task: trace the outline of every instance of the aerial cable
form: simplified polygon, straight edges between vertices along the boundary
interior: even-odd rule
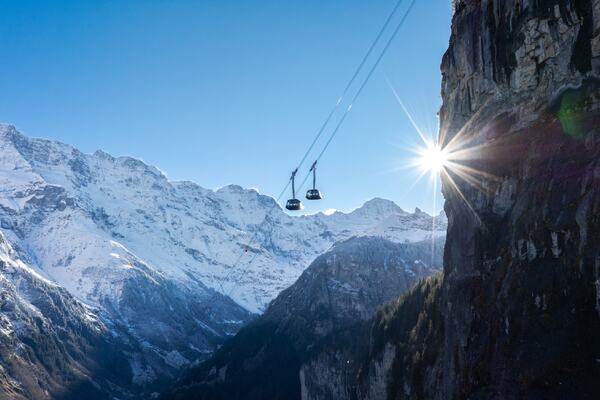
[[[371,44],[367,52],[362,59],[351,78],[344,89],[341,95],[323,123],[313,141],[305,153],[297,167],[299,170],[323,133],[351,87],[362,70],[370,56],[398,10],[403,2],[403,0],[398,0],[396,4],[386,20],[384,24]]]
[[[302,158],[296,169],[297,170],[301,167],[323,133],[351,87],[362,70],[371,54],[403,2],[403,0],[398,0],[393,9],[352,76],[341,95],[323,123],[313,141]],[[313,166],[320,160],[339,130],[356,101],[369,81],[374,72],[400,30],[417,0],[412,0],[409,7],[379,56],[363,82],[326,143],[324,147],[313,164]],[[258,232],[265,222],[268,216],[273,210],[289,187],[292,182],[292,178],[290,178],[273,206],[267,211],[263,220],[259,225],[248,243],[242,251],[227,275],[225,277],[225,281],[229,278],[235,267],[239,262],[248,248],[255,240]],[[301,190],[311,173],[313,173],[313,167],[311,170],[302,182],[298,190]],[[236,280],[227,295],[229,296],[238,285],[239,280]],[[255,254],[250,260],[246,267],[251,265],[257,255]],[[222,282],[219,283],[222,292],[224,292]]]
[[[402,27],[413,8],[417,0],[412,0],[409,7],[389,39],[381,53],[374,64],[357,92],[351,102],[346,111],[323,148],[316,160],[318,161],[323,155],[338,132],[348,114],[366,86],[370,79],[393,42],[398,33]]]
[[[325,145],[317,157],[315,162],[319,161],[335,137],[352,109],[354,104],[362,93],[367,84],[393,42],[398,33],[404,24],[407,18],[410,14],[417,0],[412,0],[408,8],[389,39],[379,56],[376,60],[365,79],[359,88],[349,105],[331,134]],[[300,191],[310,176],[311,172],[310,170],[299,187]]]
[[[290,180],[291,178],[292,186],[293,196],[295,199],[295,176],[298,170],[297,168],[296,170],[294,170],[292,174]]]
[[[313,174],[313,184],[312,186],[313,190],[316,189],[316,169],[317,161],[314,161],[311,167],[309,172],[312,172]]]

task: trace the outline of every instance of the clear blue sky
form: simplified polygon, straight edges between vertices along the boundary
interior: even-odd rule
[[[397,0],[328,0],[285,1],[281,0],[63,1],[7,0],[0,2],[0,121],[13,124],[27,135],[61,140],[89,153],[99,148],[115,155],[131,155],[157,166],[173,180],[190,179],[209,189],[235,183],[276,197],[317,131]],[[417,171],[403,168],[413,156],[408,149],[420,141],[394,97],[386,81],[391,81],[421,127],[435,134],[440,103],[440,61],[448,43],[451,13],[450,0],[420,0],[320,164],[319,183],[327,199],[307,208],[308,213],[329,208],[348,210],[375,196],[392,199],[405,209],[421,208],[431,213],[433,191],[427,178],[414,185]]]

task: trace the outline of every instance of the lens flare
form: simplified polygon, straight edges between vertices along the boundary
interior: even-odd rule
[[[440,173],[443,169],[447,167],[449,162],[448,153],[445,149],[440,146],[430,141],[426,143],[426,146],[418,151],[419,157],[418,163],[425,170],[436,174]]]
[[[442,129],[436,134],[432,132],[424,132],[418,125],[394,88],[388,79],[388,84],[401,109],[421,139],[422,144],[408,149],[416,155],[405,167],[416,168],[420,173],[413,184],[408,190],[412,189],[425,175],[429,175],[433,193],[433,210],[436,210],[436,206],[438,191],[438,185],[440,181],[444,182],[447,193],[453,192],[465,203],[468,209],[479,222],[483,224],[477,213],[463,192],[464,187],[472,187],[480,191],[486,191],[490,188],[484,184],[491,181],[501,182],[500,178],[489,173],[472,166],[473,162],[482,158],[482,152],[487,145],[483,145],[474,143],[470,134],[472,127],[480,118],[481,111],[485,110],[490,98],[484,104],[452,137],[447,137],[447,131]],[[563,120],[568,120],[567,112]],[[437,136],[438,140],[433,139]]]

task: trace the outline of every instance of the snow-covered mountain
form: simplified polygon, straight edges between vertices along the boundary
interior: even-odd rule
[[[85,154],[66,144],[23,136],[12,126],[0,125],[0,232],[14,255],[31,273],[63,290],[76,302],[92,309],[110,334],[126,338],[135,351],[128,352],[132,384],[154,386],[157,380],[170,380],[183,368],[207,357],[228,337],[232,335],[256,313],[260,313],[279,292],[292,284],[312,261],[338,241],[364,235],[383,237],[396,242],[417,241],[433,237],[443,239],[447,222],[444,215],[434,218],[418,210],[407,213],[390,201],[375,198],[353,212],[299,216],[289,216],[270,197],[233,185],[214,191],[203,188],[191,182],[173,182],[157,169],[131,157],[113,157],[103,152]]]
[[[59,283],[80,299],[94,305],[120,297],[122,287],[116,283],[131,275],[159,276],[189,286],[204,286],[230,296],[239,304],[253,312],[259,312],[283,289],[290,286],[311,261],[337,241],[357,235],[381,236],[397,242],[422,240],[432,236],[433,218],[417,209],[415,213],[407,213],[390,201],[375,198],[350,214],[338,212],[331,215],[288,216],[270,197],[232,185],[216,191],[205,189],[191,182],[171,182],[157,169],[130,157],[113,157],[100,151],[88,156],[65,144],[22,136],[13,126],[0,125],[0,226],[31,260],[44,276]],[[435,219],[436,235],[445,235],[446,218]],[[253,236],[257,239],[247,246]]]

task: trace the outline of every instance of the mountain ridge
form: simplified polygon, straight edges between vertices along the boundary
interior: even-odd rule
[[[136,388],[153,387],[176,377],[180,371],[203,360],[265,308],[278,293],[293,283],[311,261],[339,241],[358,235],[374,235],[400,242],[433,239],[443,243],[446,219],[405,212],[390,201],[376,199],[354,212],[292,216],[285,213],[272,198],[237,185],[229,185],[216,190],[206,189],[192,182],[172,182],[158,169],[130,157],[114,157],[102,151],[87,155],[68,145],[44,139],[29,139],[11,126],[0,124],[0,231],[15,250],[15,254],[41,276],[65,289],[75,299],[97,309],[102,320],[109,321],[113,331],[135,344],[137,351],[128,360],[132,371],[131,380]]]
[[[119,213],[127,212],[126,218],[143,226],[162,218],[163,228],[175,246],[191,244],[176,258],[179,264],[192,265],[204,257],[208,263],[218,259],[219,269],[213,269],[212,277],[203,272],[200,279],[210,287],[218,291],[233,292],[234,299],[243,306],[254,312],[259,311],[277,292],[290,284],[310,261],[336,241],[358,234],[387,236],[384,219],[394,216],[398,223],[411,225],[389,237],[398,241],[404,240],[415,241],[427,238],[435,223],[439,229],[434,235],[444,236],[445,216],[432,217],[418,212],[411,216],[389,200],[373,199],[348,214],[340,212],[327,216],[320,213],[293,217],[284,213],[271,197],[262,195],[253,189],[244,189],[237,185],[228,185],[216,190],[206,189],[190,181],[169,181],[160,170],[130,157],[113,157],[101,152],[99,158],[80,152],[71,146],[43,139],[28,139],[10,125],[0,125],[2,137],[10,137],[11,146],[4,145],[4,165],[8,166],[12,163],[16,168],[0,171],[8,177],[2,181],[14,186],[15,174],[20,174],[18,187],[14,187],[12,193],[5,188],[0,203],[8,213],[18,213],[27,201],[36,201],[24,195],[36,193],[37,197],[54,196],[60,209],[71,206],[91,215],[91,222],[110,235],[118,242],[131,236],[152,236],[148,229],[119,229]],[[295,223],[302,226],[296,234],[300,237],[321,237],[317,243],[302,242],[313,249],[303,253],[290,254],[289,244],[280,236],[275,244],[269,232],[282,226]],[[218,230],[233,228],[233,232],[225,232],[237,242],[227,254],[208,254],[215,243],[205,243],[216,238],[204,236],[204,244],[198,242],[199,235],[191,231],[201,225],[210,225]],[[253,274],[264,273],[264,267],[267,262],[270,269],[267,286],[247,296],[239,295],[247,289],[235,290],[239,284],[240,272]],[[233,253],[243,254],[252,237],[256,239],[250,247],[260,246],[257,270],[240,266],[232,270]],[[147,243],[123,243],[128,250],[156,263],[169,265],[172,261],[154,254],[144,257]],[[294,257],[293,269],[286,272],[274,268],[273,263],[287,263],[285,258]],[[185,280],[189,274],[176,267],[158,267],[164,272],[176,275]],[[183,221],[200,207],[200,212],[211,213],[189,221]],[[91,302],[85,288],[81,287],[82,294],[73,286],[70,291]],[[156,238],[155,247],[165,247],[164,239]],[[277,285],[275,291],[269,292],[268,285]],[[4,217],[4,224],[8,226],[10,218]],[[172,232],[178,229],[187,229],[187,232]],[[232,277],[232,281],[224,282],[225,277]],[[132,173],[135,179],[123,177]],[[180,239],[181,234],[186,235],[185,242]],[[268,252],[277,252],[274,259]],[[3,200],[14,204],[2,204]],[[109,178],[101,177],[100,171]],[[344,228],[354,225],[349,231]],[[165,196],[169,200],[160,202]],[[417,236],[409,234],[418,231]],[[113,207],[114,212],[106,212]]]

